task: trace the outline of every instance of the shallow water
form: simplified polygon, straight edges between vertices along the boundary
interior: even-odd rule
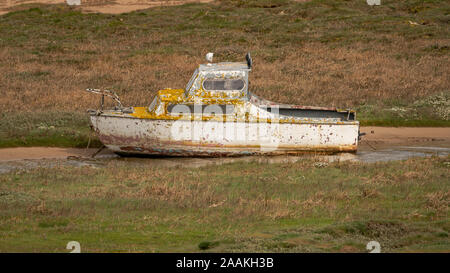
[[[412,157],[446,156],[450,154],[450,147],[445,144],[442,146],[393,146],[374,149],[367,146],[360,149],[356,154],[350,153],[342,153],[331,155],[317,155],[287,156],[255,156],[237,157],[215,158],[178,158],[174,157],[162,158],[136,158],[130,157],[122,158],[109,151],[105,151],[93,158],[86,156],[86,151],[80,152],[84,156],[69,156],[65,158],[53,159],[28,159],[5,161],[0,161],[0,173],[6,173],[14,170],[40,168],[38,167],[51,168],[61,166],[72,166],[76,167],[89,166],[96,168],[104,166],[111,161],[119,161],[134,166],[171,167],[180,167],[195,168],[210,165],[219,165],[236,162],[284,163],[292,163],[307,158],[313,158],[318,160],[327,162],[340,161],[350,161],[371,163],[398,160],[405,160]]]
[[[358,152],[352,160],[355,161],[365,162],[369,163],[378,162],[398,160],[405,160],[412,157],[429,157],[434,155],[437,156],[446,156],[450,154],[450,148],[436,147],[408,147],[402,146],[400,147],[390,148],[371,151],[362,151]]]

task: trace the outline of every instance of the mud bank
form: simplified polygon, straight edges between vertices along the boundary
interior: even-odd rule
[[[400,128],[378,127],[362,127],[361,132],[366,133],[361,142],[357,154],[343,153],[332,155],[316,155],[312,154],[300,156],[256,156],[225,158],[122,158],[105,149],[93,158],[91,157],[98,149],[57,148],[51,147],[24,147],[0,149],[0,174],[19,169],[27,169],[41,167],[68,166],[85,166],[100,167],[104,165],[110,160],[119,160],[124,161],[131,165],[144,165],[158,167],[183,167],[194,168],[209,165],[217,165],[235,162],[243,162],[256,161],[262,163],[291,163],[308,157],[323,161],[345,161],[374,162],[407,159],[411,157],[446,156],[450,155],[450,128]]]
[[[16,148],[8,148],[0,149],[0,162],[11,161],[23,160],[30,159],[30,160],[37,159],[64,159],[70,157],[89,157],[98,149],[90,149],[68,148],[42,147],[20,147]]]
[[[387,146],[394,145],[408,145],[420,143],[441,143],[447,145],[450,140],[450,127],[380,127],[361,127],[361,133],[366,133],[366,135],[362,137],[362,145],[367,142],[373,145]]]
[[[363,136],[358,149],[359,154],[367,151],[394,148],[408,147],[418,146],[421,147],[428,147],[432,150],[438,148],[450,148],[450,128],[407,128],[385,127],[361,127],[361,133],[367,133]],[[58,148],[47,147],[20,147],[16,148],[8,148],[0,149],[0,162],[5,161],[13,161],[31,159],[63,159],[69,157],[84,157],[88,158],[98,150],[96,149]],[[113,153],[105,149],[95,157],[97,158],[116,157]]]

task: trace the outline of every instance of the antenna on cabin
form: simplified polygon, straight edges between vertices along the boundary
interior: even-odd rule
[[[209,62],[208,65],[212,65],[211,64],[213,61],[213,57],[214,53],[210,53],[212,52],[206,54],[206,60]]]
[[[252,67],[252,59],[249,51],[246,55],[246,59],[248,67],[249,68],[251,69]]]

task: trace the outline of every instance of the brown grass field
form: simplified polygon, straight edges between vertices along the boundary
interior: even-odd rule
[[[151,9],[144,12],[119,15],[103,15],[83,14],[64,6],[40,6],[39,11],[25,11],[14,13],[0,19],[2,38],[0,52],[0,106],[5,112],[47,110],[80,111],[96,106],[97,100],[83,90],[88,87],[103,87],[117,90],[127,105],[147,105],[156,91],[166,87],[183,88],[197,64],[204,62],[204,54],[209,51],[215,52],[217,61],[243,59],[247,50],[254,53],[255,65],[251,77],[251,89],[257,94],[276,101],[309,105],[353,107],[372,103],[381,107],[393,101],[409,103],[440,92],[448,92],[450,86],[449,67],[449,29],[446,20],[430,17],[420,25],[410,25],[407,20],[420,21],[420,14],[401,10],[388,12],[388,16],[403,15],[403,20],[384,19],[376,17],[388,8],[382,6],[379,11],[358,4],[353,1],[344,4],[338,1],[337,14],[326,19],[317,17],[329,15],[330,11],[315,15],[308,13],[311,7],[279,0],[281,6],[254,11],[257,19],[242,15],[246,8],[223,3]],[[340,7],[354,9],[360,13],[354,16],[338,13]],[[256,26],[259,21],[268,22],[259,16],[268,16],[275,26]],[[238,15],[244,26],[225,25]],[[333,10],[333,1],[323,1],[316,5]],[[220,28],[207,27],[207,21],[216,21]],[[181,18],[191,10],[198,13],[188,18]],[[350,19],[362,21],[357,29]],[[78,20],[89,21],[92,28]],[[20,18],[24,18],[21,24],[14,23]],[[62,19],[65,14],[72,19]],[[168,16],[158,20],[161,14]],[[398,34],[395,29],[404,31]]]
[[[103,44],[88,43],[79,45],[74,51],[52,53],[40,61],[31,56],[20,57],[13,53],[14,49],[3,49],[0,53],[1,60],[5,65],[1,66],[1,81],[5,87],[0,102],[0,106],[6,111],[32,111],[39,109],[73,111],[83,111],[90,107],[98,107],[98,98],[82,91],[87,87],[100,87],[117,89],[126,104],[144,106],[149,104],[156,91],[166,87],[183,88],[198,63],[204,63],[202,51],[197,52],[199,56],[147,54],[134,56],[125,56],[118,52],[126,52],[130,44],[136,43],[135,48],[140,43],[158,38],[153,36],[111,46],[107,50]],[[366,51],[344,48],[331,49],[319,43],[312,43],[301,46],[298,50],[286,49],[285,59],[269,62],[257,57],[251,83],[255,93],[269,99],[286,103],[313,105],[349,107],[357,105],[394,100],[413,101],[439,92],[449,87],[450,81],[446,74],[449,62],[449,56],[423,56],[415,62],[390,58],[378,44]],[[397,45],[390,45],[389,50],[406,53],[410,50],[415,50],[413,45],[403,49],[405,43],[396,40]],[[99,58],[85,57],[86,52],[103,52]],[[422,47],[432,46],[433,42],[422,41]]]
[[[149,104],[156,91],[167,87],[183,88],[198,64],[205,62],[204,55],[210,51],[215,52],[215,61],[242,61],[246,52],[252,52],[255,65],[250,77],[250,90],[265,98],[283,103],[350,108],[356,109],[363,125],[410,126],[450,126],[450,84],[449,69],[450,31],[448,17],[449,4],[445,1],[384,1],[380,7],[369,7],[362,1],[307,1],[269,0],[255,1],[223,0],[209,3],[189,3],[184,5],[162,6],[120,14],[87,13],[86,8],[124,4],[126,2],[88,2],[79,7],[70,7],[64,4],[46,5],[15,1],[10,3],[29,3],[13,7],[11,12],[0,16],[0,147],[40,145],[51,146],[85,146],[88,141],[88,120],[84,110],[98,107],[99,98],[83,91],[87,88],[107,88],[117,92],[125,105],[144,106]],[[43,131],[38,128],[56,128]]]

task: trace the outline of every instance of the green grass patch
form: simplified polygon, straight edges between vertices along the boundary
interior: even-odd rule
[[[64,147],[76,147],[80,148],[85,147],[98,147],[102,146],[95,134],[91,131],[87,114],[80,113],[50,112],[26,112],[22,113],[5,113],[1,114],[0,125],[0,148],[10,147],[33,146]]]
[[[197,252],[201,251],[234,252],[366,252],[365,246],[370,241],[380,241],[382,252],[448,251],[450,247],[448,212],[449,173],[447,164],[450,158],[431,158],[370,164],[345,162],[335,162],[319,168],[313,159],[284,164],[271,164],[251,162],[202,167],[197,169],[154,167],[148,164],[131,164],[121,160],[108,161],[104,167],[57,167],[15,171],[0,175],[0,251],[37,252],[68,252],[65,248],[67,242],[75,240],[81,243],[81,252]],[[21,200],[12,207],[8,200]],[[239,185],[230,187],[230,182],[239,181]]]

